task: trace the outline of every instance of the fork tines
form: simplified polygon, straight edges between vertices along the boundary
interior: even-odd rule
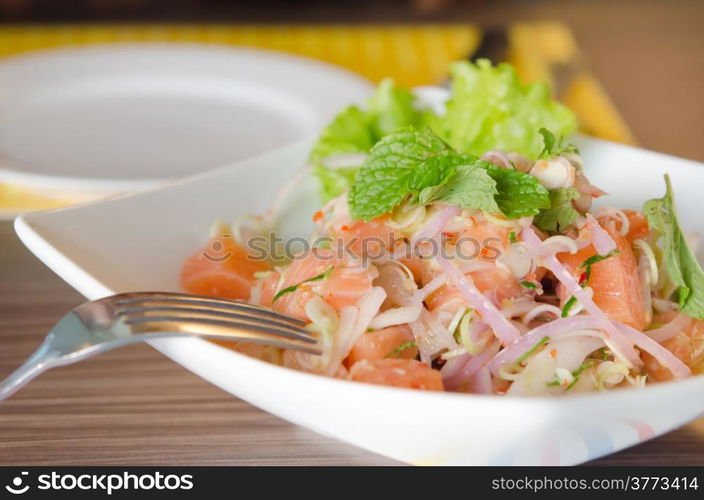
[[[306,322],[283,315],[262,307],[246,303],[201,296],[171,293],[130,293],[115,299],[116,314],[124,318],[125,323],[132,325],[154,323],[186,324],[195,327],[201,325],[210,327],[239,328],[283,337],[296,341],[312,344],[318,342],[304,327]]]

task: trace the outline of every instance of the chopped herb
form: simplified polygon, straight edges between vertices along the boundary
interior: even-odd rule
[[[572,296],[571,296],[565,304],[562,310],[561,317],[564,318],[568,317],[570,311],[576,302],[576,297]]]
[[[605,347],[602,348],[598,350],[598,355],[601,359],[606,361],[607,360],[609,359],[609,352],[607,348]]]
[[[574,208],[573,201],[579,198],[580,194],[574,187],[568,188],[557,188],[550,190],[549,195],[550,204],[549,208],[543,210],[534,218],[534,224],[543,231],[552,232],[561,232],[573,225],[580,213]]]
[[[508,236],[511,243],[515,243],[516,241],[516,233],[512,231],[513,232],[509,232]]]
[[[546,336],[536,342],[536,344],[527,351],[520,357],[519,357],[515,363],[519,365],[523,363],[539,349],[545,344],[550,341],[550,337]]]
[[[599,262],[611,257],[620,253],[619,249],[616,249],[605,255],[595,255],[587,259],[581,264],[581,268],[585,269]]]
[[[566,387],[566,390],[570,390],[578,381],[581,374],[585,371],[590,368],[594,365],[594,361],[590,360],[583,362],[572,374],[574,378],[572,382]]]
[[[620,253],[619,249],[616,249],[603,256],[598,254],[597,254],[587,259],[582,263],[580,267],[585,270],[584,277],[580,284],[583,288],[586,287],[590,279],[592,271],[592,266],[597,263],[607,259]]]
[[[560,138],[556,145],[555,137],[553,133],[543,127],[538,130],[539,133],[542,137],[544,146],[539,156],[540,159],[545,159],[567,153],[574,153],[579,154],[578,148],[572,144],[563,145],[563,137]]]
[[[526,288],[534,290],[538,288],[537,287],[534,283],[527,281],[521,281],[521,285],[525,287]]]
[[[417,346],[416,342],[412,341],[408,341],[401,344],[385,355],[385,358],[398,358],[404,350]]]
[[[573,379],[571,383],[564,390],[570,390],[578,381],[581,374],[586,370],[590,368],[594,365],[594,360],[589,360],[581,364],[576,370],[572,372]],[[554,381],[549,383],[546,385],[553,387],[558,387],[562,385],[558,379]]]
[[[302,284],[310,282],[322,280],[328,277],[333,270],[334,266],[330,266],[327,270],[320,274],[309,279],[300,282],[294,285],[285,288],[277,292],[273,298],[272,303],[279,299],[282,295],[296,291]]]

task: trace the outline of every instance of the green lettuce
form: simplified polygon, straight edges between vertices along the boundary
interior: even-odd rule
[[[407,90],[395,85],[392,79],[386,79],[379,84],[375,93],[369,100],[364,108],[349,106],[337,115],[329,125],[323,130],[310,155],[310,161],[321,186],[321,197],[326,201],[339,195],[350,186],[358,167],[349,167],[335,169],[325,166],[323,160],[327,157],[343,154],[368,152],[374,144],[387,135],[403,127],[419,123],[423,115],[413,108],[413,95]]]
[[[513,68],[506,63],[495,67],[484,59],[474,64],[464,61],[452,66],[452,95],[442,116],[428,111],[418,111],[414,105],[414,97],[409,91],[395,85],[392,80],[384,80],[364,107],[351,106],[342,111],[322,132],[311,153],[310,160],[321,186],[321,194],[324,200],[337,196],[350,187],[359,166],[350,166],[341,171],[326,166],[323,160],[327,157],[341,154],[369,152],[374,144],[395,131],[408,126],[419,128],[428,126],[441,138],[459,152],[480,155],[489,150],[496,149],[521,153],[531,159],[536,159],[545,147],[544,138],[539,130],[549,128],[558,138],[564,138],[576,129],[576,119],[571,111],[551,99],[548,88],[541,84],[521,84]]]
[[[663,266],[669,280],[676,290],[681,312],[689,316],[698,319],[704,319],[704,273],[688,244],[685,235],[680,226],[676,210],[674,197],[669,176],[665,175],[666,193],[663,198],[648,200],[644,205],[643,211],[647,218],[649,227],[659,232],[663,255]]]
[[[432,129],[458,150],[479,155],[493,149],[519,153],[531,159],[537,159],[544,147],[543,137],[539,131],[542,127],[548,129],[558,137],[565,137],[576,130],[577,123],[574,114],[568,109],[551,98],[549,88],[541,83],[522,84],[512,66],[504,63],[494,67],[488,60],[480,60],[475,64],[463,61],[452,66],[452,98],[447,102],[445,116],[432,117],[429,123]]]

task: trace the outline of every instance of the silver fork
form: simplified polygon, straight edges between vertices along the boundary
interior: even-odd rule
[[[54,326],[38,349],[15,371],[0,383],[0,401],[8,397],[38,375],[50,368],[70,364],[124,345],[157,338],[198,336],[203,338],[258,343],[315,354],[321,354],[316,339],[305,329],[303,321],[282,315],[265,308],[241,302],[179,293],[150,292],[120,294],[85,303],[72,310]]]

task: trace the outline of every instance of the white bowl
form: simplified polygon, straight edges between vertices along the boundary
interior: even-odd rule
[[[689,422],[704,412],[704,376],[637,389],[554,398],[524,398],[424,392],[361,384],[303,373],[261,362],[198,338],[154,341],[153,345],[166,355],[217,386],[273,414],[319,432],[396,459],[415,464],[576,464],[611,453],[661,434]],[[213,219],[232,220],[237,214],[262,212],[283,180],[291,177],[304,162],[312,141],[304,141],[278,151],[149,191],[70,208],[24,215],[16,220],[16,231],[31,251],[70,284],[91,300],[117,292],[141,290],[178,290],[178,274],[183,259],[205,244]],[[678,197],[682,221],[688,230],[704,230],[699,210],[704,182],[704,166],[695,162],[593,139],[579,138],[589,178],[612,193],[609,203],[637,209],[646,199],[664,194],[663,174],[669,171]],[[308,235],[310,214],[318,207],[311,180],[289,204],[291,219],[300,222],[287,227],[287,232]]]

